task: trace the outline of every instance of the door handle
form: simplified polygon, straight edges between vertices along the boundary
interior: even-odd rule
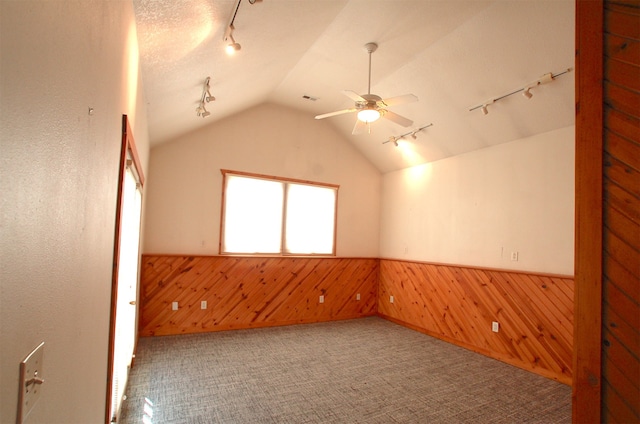
[[[136,301],[134,300],[135,301],[130,301],[129,304],[132,305],[136,305]]]

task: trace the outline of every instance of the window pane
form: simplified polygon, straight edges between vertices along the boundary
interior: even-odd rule
[[[279,253],[281,249],[283,186],[281,182],[227,175],[224,218],[225,226],[224,230],[223,251],[229,253]]]
[[[307,254],[333,254],[336,190],[332,188],[295,184],[288,184],[285,245],[285,249],[288,253]]]

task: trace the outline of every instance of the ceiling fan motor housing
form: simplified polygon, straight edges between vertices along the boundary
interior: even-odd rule
[[[372,94],[364,94],[360,96],[366,101],[357,101],[355,105],[356,109],[360,110],[367,109],[377,109],[379,106],[378,102],[382,101],[382,97]]]

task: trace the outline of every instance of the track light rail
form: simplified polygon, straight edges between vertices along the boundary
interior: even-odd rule
[[[427,128],[433,126],[433,122],[429,124],[412,131],[406,133],[399,136],[392,136],[381,144],[392,143],[397,147],[398,147],[398,140],[411,136],[413,139],[417,139],[417,134]]]
[[[548,73],[544,75],[537,80],[525,85],[521,88],[519,88],[508,93],[497,97],[491,98],[485,102],[469,109],[469,111],[473,111],[478,109],[482,109],[482,111],[485,115],[488,114],[488,106],[500,100],[515,94],[522,92],[525,97],[530,98],[532,97],[532,92],[531,94],[530,89],[544,83],[552,82],[555,78],[573,71],[571,67],[557,73]]]

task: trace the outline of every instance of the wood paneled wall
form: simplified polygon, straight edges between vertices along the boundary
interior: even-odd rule
[[[602,347],[602,421],[607,422],[627,423],[640,422],[640,1],[613,1],[605,1],[604,22],[604,130],[603,208]]]
[[[571,383],[573,320],[573,278],[381,259],[144,255],[142,261],[139,336],[168,335],[328,321],[378,315],[430,335],[567,384]],[[492,332],[491,325],[494,320],[500,324],[499,333]],[[178,302],[178,311],[172,310],[172,302]],[[201,309],[202,300],[207,301],[207,309]],[[325,303],[318,303],[322,294]]]
[[[572,374],[573,300],[573,277],[548,276],[523,273],[391,260],[382,259],[380,263],[380,279],[378,311],[380,315],[428,334],[483,354],[567,384],[571,384]],[[499,322],[499,333],[492,332],[492,321]],[[390,295],[395,299],[391,304]]]
[[[377,303],[378,269],[378,259],[256,257],[143,255],[141,277],[139,336],[178,334],[327,321],[375,315]],[[172,304],[176,300],[179,306],[177,311],[172,310]],[[201,301],[207,301],[207,309],[201,309]],[[320,295],[324,296],[324,303],[319,303]],[[360,300],[355,299],[360,293]]]

